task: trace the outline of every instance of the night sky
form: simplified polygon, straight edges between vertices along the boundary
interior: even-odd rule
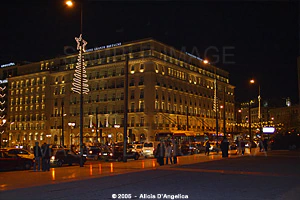
[[[88,43],[87,48],[91,48],[119,42],[126,42],[150,37],[181,50],[185,50],[200,57],[209,59],[216,66],[229,71],[231,84],[236,85],[236,101],[244,101],[248,99],[250,94],[257,92],[257,87],[248,85],[248,81],[252,78],[259,80],[261,87],[261,93],[263,100],[272,98],[279,99],[290,97],[294,103],[298,103],[297,70],[297,57],[299,53],[299,3],[295,1],[256,2],[250,1],[243,2],[235,1],[206,1],[202,2],[184,1],[143,2],[135,1],[111,1],[85,0],[83,6],[83,36]],[[1,28],[0,65],[10,62],[31,61],[38,61],[51,58],[65,54],[64,47],[71,46],[75,48],[76,44],[74,37],[80,35],[80,7],[75,7],[71,9],[66,7],[62,0],[29,0],[25,1],[11,1],[1,4],[0,20]]]

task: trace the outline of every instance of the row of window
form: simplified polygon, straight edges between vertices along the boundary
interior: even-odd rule
[[[11,84],[11,88],[21,88],[25,87],[34,86],[41,84],[45,84],[46,82],[46,77],[41,77],[43,78],[38,77],[37,78],[25,79],[27,80],[13,81]]]
[[[29,88],[31,89],[25,88],[27,89],[23,89],[17,90],[19,89],[15,90],[11,90],[10,94],[13,96],[14,95],[23,95],[23,91],[25,91],[25,94],[31,94],[35,92],[37,93],[41,92],[45,92],[45,86],[41,86],[43,87]]]
[[[10,120],[11,122],[20,121],[35,121],[46,120],[46,118],[45,114],[32,114],[28,115],[16,115],[13,117],[14,116],[10,116]],[[13,123],[12,124],[13,126]]]

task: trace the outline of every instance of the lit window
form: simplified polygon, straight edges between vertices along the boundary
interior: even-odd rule
[[[144,64],[141,64],[140,67],[140,72],[144,72]]]
[[[159,71],[159,67],[156,63],[155,68],[155,72],[158,73]]]
[[[130,74],[134,74],[135,68],[134,70],[134,65],[132,65],[131,68],[130,72],[132,73]]]

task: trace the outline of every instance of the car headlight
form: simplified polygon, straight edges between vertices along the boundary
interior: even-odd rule
[[[51,156],[51,160],[55,160],[55,156]]]

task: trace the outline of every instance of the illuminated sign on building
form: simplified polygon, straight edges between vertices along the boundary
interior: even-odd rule
[[[10,66],[14,66],[16,64],[12,62],[10,63],[9,63],[1,65],[1,68],[9,67]]]
[[[263,133],[274,133],[275,132],[275,128],[273,127],[263,127]]]
[[[88,49],[84,52],[89,52],[99,50],[110,48],[120,46],[123,44],[121,43],[114,43],[116,44],[111,44],[97,47],[89,49]]]

